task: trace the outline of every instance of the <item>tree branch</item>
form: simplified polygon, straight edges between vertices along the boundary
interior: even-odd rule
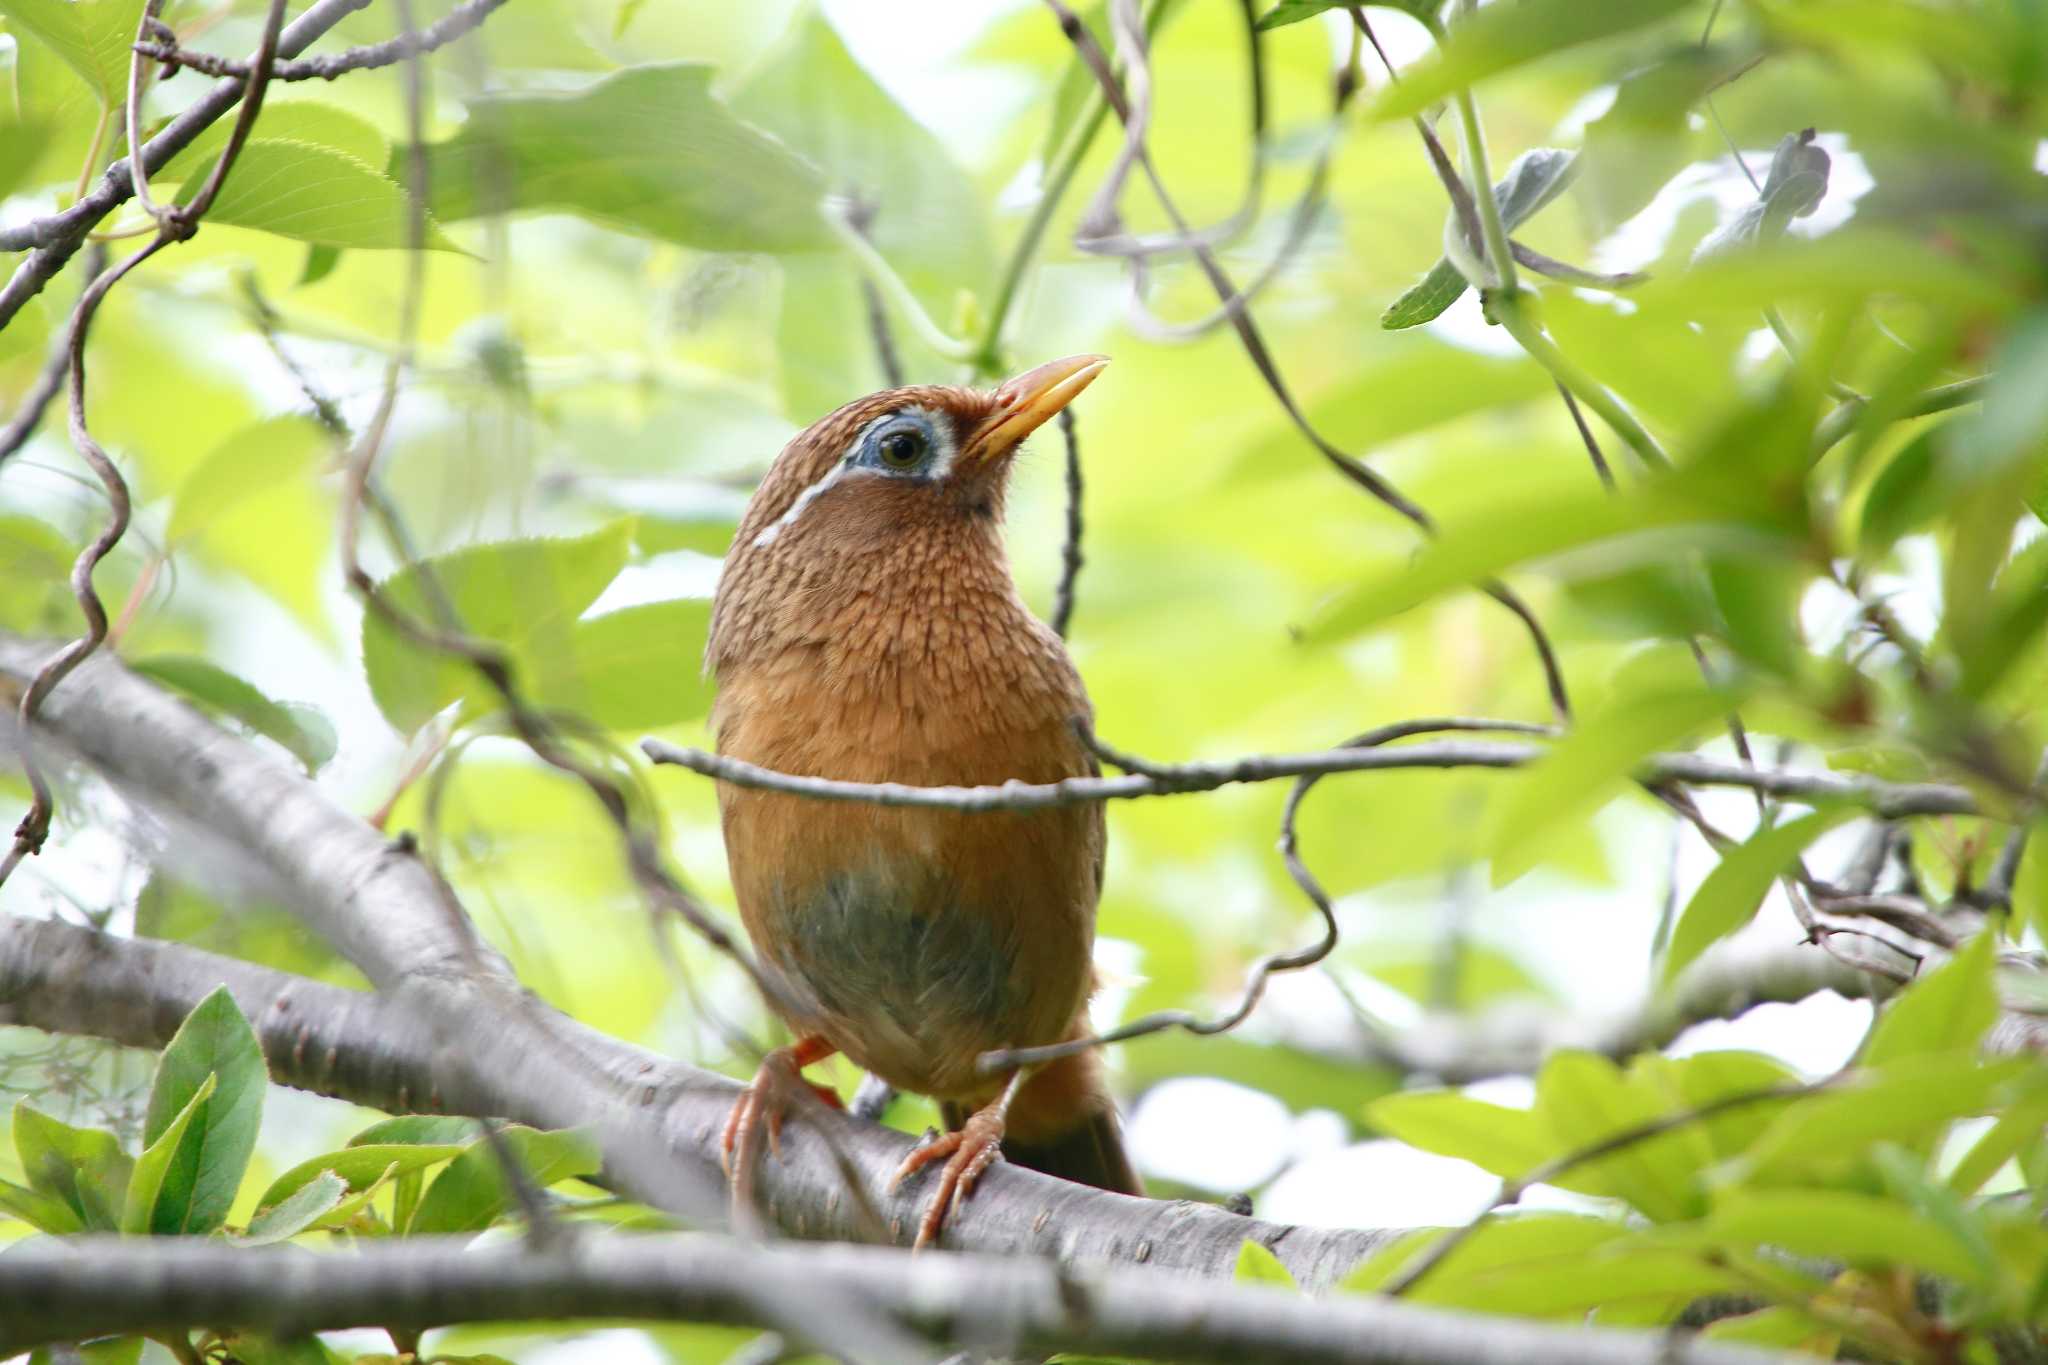
[[[972,812],[1030,810],[1084,803],[1205,792],[1229,785],[1353,772],[1404,769],[1519,768],[1546,756],[1541,746],[1496,741],[1437,741],[1379,749],[1338,749],[1159,767],[1113,777],[1075,778],[1044,784],[1012,782],[981,787],[924,787],[895,783],[857,783],[785,773],[648,738],[640,745],[647,757],[745,788],[777,791],[822,800],[909,807],[933,807]],[[1936,814],[1986,814],[1968,789],[1943,783],[1902,784],[1835,772],[1757,769],[1687,753],[1651,755],[1637,771],[1638,782],[1738,787],[1799,801],[1842,802],[1866,808],[1886,818]]]
[[[356,997],[293,985],[309,1053],[334,1048],[338,1075],[404,1086],[419,1106],[512,1118],[546,1128],[583,1126],[594,1131],[611,1174],[638,1199],[713,1224],[723,1218],[725,1188],[715,1142],[738,1091],[736,1083],[594,1032],[530,997],[491,951],[473,939],[466,917],[426,866],[329,799],[292,767],[219,728],[102,655],[53,692],[36,720],[40,744],[77,755],[173,831],[178,843],[253,863],[279,900],[355,962],[380,987],[377,1053],[344,1067],[341,1027]],[[1245,1238],[1276,1246],[1303,1284],[1329,1284],[1387,1241],[1382,1231],[1293,1228],[1242,1218],[1209,1205],[1130,1199],[1000,1164],[983,1177],[970,1216],[948,1226],[946,1244],[959,1249],[1055,1257],[1080,1266],[1140,1261],[1187,1274],[1228,1279]],[[797,1237],[858,1241],[864,1228],[832,1148],[836,1146],[894,1235],[915,1227],[925,1190],[918,1181],[887,1187],[910,1142],[903,1135],[833,1115],[794,1119],[783,1138],[783,1159],[765,1162],[758,1181],[767,1217]],[[0,694],[20,686],[42,651],[35,644],[0,635]],[[292,982],[242,965],[216,979],[194,969],[190,984]],[[26,1023],[24,997],[9,988],[0,998]],[[83,992],[81,966],[64,989]],[[267,1020],[260,1000],[250,1018]]]
[[[0,1261],[0,1353],[90,1333],[133,1333],[229,1322],[284,1333],[358,1326],[421,1328],[462,1321],[637,1319],[766,1325],[762,1303],[830,1291],[871,1306],[895,1324],[918,1334],[1004,1355],[1058,1350],[1203,1362],[1285,1359],[1305,1365],[1425,1365],[1512,1361],[1516,1365],[1760,1365],[1796,1358],[1675,1337],[1666,1332],[1589,1329],[1430,1309],[1363,1295],[1314,1299],[1263,1285],[1220,1287],[1134,1269],[1077,1274],[1052,1263],[850,1247],[765,1247],[716,1237],[619,1235],[576,1240],[554,1254],[507,1246],[470,1250],[466,1240],[420,1238],[359,1245],[351,1255],[311,1255],[294,1248],[245,1249],[191,1239],[63,1238],[14,1249]]]
[[[507,0],[467,0],[441,19],[419,31],[408,31],[386,42],[364,45],[321,57],[275,63],[270,79],[282,81],[333,80],[348,72],[391,65],[415,55],[434,51],[475,29]],[[211,76],[243,78],[250,71],[246,61],[163,43],[138,42],[133,50],[147,59],[183,67]]]
[[[0,291],[0,328],[4,328],[22,306],[56,276],[94,227],[133,194],[127,158],[111,164],[95,188],[68,208],[11,228],[0,229],[0,250],[17,251],[35,247]],[[247,81],[232,76],[215,85],[142,147],[143,164],[153,174],[241,100]],[[319,0],[282,31],[275,50],[280,58],[296,56],[352,12],[365,8],[370,0]]]

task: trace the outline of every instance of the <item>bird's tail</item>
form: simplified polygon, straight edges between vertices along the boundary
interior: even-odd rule
[[[1051,1140],[1029,1143],[1006,1141],[1003,1145],[1004,1156],[1012,1162],[1049,1175],[1124,1194],[1143,1195],[1144,1191],[1122,1141],[1119,1121],[1113,1109],[1104,1108],[1067,1133]]]

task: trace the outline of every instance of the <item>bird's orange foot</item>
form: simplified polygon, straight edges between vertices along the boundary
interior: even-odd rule
[[[791,1101],[802,1087],[835,1109],[844,1107],[833,1088],[807,1081],[802,1075],[802,1067],[831,1055],[834,1049],[820,1039],[806,1038],[791,1046],[776,1048],[765,1055],[752,1082],[742,1091],[727,1120],[720,1143],[721,1164],[731,1184],[733,1208],[737,1214],[754,1208],[754,1177],[765,1145],[779,1159],[781,1130]]]
[[[936,1242],[947,1217],[956,1215],[986,1169],[1001,1157],[1000,1145],[1005,1129],[1003,1114],[994,1105],[971,1115],[959,1131],[929,1137],[909,1154],[890,1181],[892,1191],[906,1178],[926,1166],[943,1159],[945,1163],[937,1187],[920,1221],[913,1250],[920,1250]]]

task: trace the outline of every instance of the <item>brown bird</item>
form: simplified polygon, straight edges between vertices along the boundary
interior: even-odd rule
[[[888,390],[851,402],[789,442],[750,501],[722,571],[706,654],[719,686],[713,716],[719,753],[780,771],[842,780],[937,785],[1050,782],[1097,771],[1075,725],[1091,717],[1087,695],[1060,639],[1021,602],[999,530],[1011,460],[1023,439],[1094,381],[1107,358],[1081,355],[1041,365],[988,392],[939,385]],[[916,1236],[927,1246],[1002,1149],[1016,1163],[1109,1190],[1141,1194],[1093,1053],[1056,1060],[1029,1074],[981,1075],[981,1053],[1084,1037],[1105,836],[1099,804],[992,814],[825,802],[720,784],[721,823],[740,911],[797,1041],[768,1055],[731,1115],[722,1144],[737,1203],[748,1204],[763,1137],[772,1148],[803,1067],[839,1052],[898,1088],[937,1098],[950,1131],[912,1150],[894,1179],[945,1162]]]

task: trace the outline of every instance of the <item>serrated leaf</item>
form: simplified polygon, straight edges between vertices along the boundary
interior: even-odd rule
[[[1264,1284],[1294,1289],[1300,1288],[1292,1273],[1268,1247],[1247,1237],[1241,1244],[1233,1275],[1237,1282]]]
[[[437,583],[463,629],[471,636],[496,642],[512,652],[520,686],[546,696],[575,688],[572,646],[579,618],[624,566],[631,542],[632,522],[621,521],[578,538],[502,542],[472,546],[436,556],[391,576],[379,589],[396,607],[429,624],[436,622],[426,583]],[[409,734],[453,702],[462,701],[471,714],[487,713],[499,704],[495,693],[467,663],[411,644],[374,612],[365,612],[362,630],[363,659],[374,699],[395,728]]]
[[[480,1139],[464,1151],[428,1188],[407,1230],[411,1235],[464,1234],[482,1231],[510,1207],[513,1197],[492,1142]],[[566,1179],[597,1173],[601,1164],[599,1151],[588,1137],[576,1131],[541,1131],[520,1127],[507,1127],[501,1134],[505,1150],[521,1164],[534,1184],[542,1188]]]
[[[1513,231],[1561,194],[1571,183],[1578,163],[1577,153],[1553,148],[1533,148],[1518,156],[1494,189],[1506,232]],[[1465,275],[1447,254],[1426,274],[1423,280],[1400,296],[1382,315],[1381,328],[1394,331],[1416,326],[1436,318],[1460,298],[1469,284]],[[1454,210],[1446,222],[1446,235],[1462,230]]]
[[[211,1077],[217,1078],[217,1090],[203,1100],[189,1130],[171,1157],[150,1230],[158,1234],[205,1234],[222,1227],[254,1149],[268,1078],[260,1043],[224,985],[209,995],[186,1018],[159,1060],[144,1128],[144,1143],[152,1146]]]
[[[31,1189],[58,1200],[77,1217],[87,1231],[116,1232],[133,1163],[121,1150],[115,1135],[97,1129],[75,1128],[38,1111],[24,1100],[17,1103],[11,1120],[16,1151]]]
[[[205,217],[205,222],[239,226],[335,248],[406,249],[412,245],[412,214],[401,186],[377,168],[333,147],[306,141],[252,137],[244,146]],[[459,251],[430,215],[425,222],[422,244],[427,249]],[[190,177],[177,198],[181,204],[196,193],[204,176]]]
[[[1860,1065],[1877,1067],[1898,1059],[1926,1054],[1965,1052],[1974,1047],[1997,1018],[1999,1007],[1993,980],[1996,933],[1982,930],[1944,965],[1920,978],[1886,1004],[1858,1060]]]
[[[210,1073],[183,1106],[154,1139],[149,1142],[135,1164],[126,1193],[120,1231],[132,1235],[147,1235],[161,1223],[168,1230],[178,1228],[189,1211],[183,1207],[167,1207],[164,1188],[169,1168],[196,1115],[215,1092],[218,1078]],[[182,1191],[172,1190],[169,1197],[174,1201]],[[190,1193],[187,1185],[182,1193]]]
[[[295,1197],[305,1186],[330,1175],[342,1181],[348,1194],[358,1193],[382,1179],[395,1166],[399,1175],[455,1159],[475,1137],[475,1120],[452,1120],[464,1126],[463,1142],[419,1143],[381,1142],[349,1147],[310,1158],[276,1177],[257,1202],[258,1215]]]
[[[1455,91],[1570,47],[1610,36],[1658,21],[1685,8],[1689,0],[1523,0],[1519,3],[1487,6],[1453,26],[1435,54],[1403,70],[1401,81],[1388,87],[1368,108],[1370,118],[1383,120],[1417,114]]]
[[[280,140],[319,145],[343,153],[373,169],[386,168],[392,154],[389,140],[374,124],[343,107],[314,100],[277,98],[274,90],[266,100],[251,135],[252,139]],[[208,174],[228,140],[234,120],[224,118],[211,125],[154,174],[165,183]]]
[[[450,221],[503,210],[544,208],[569,211],[618,227],[708,250],[773,252],[822,248],[831,240],[818,210],[825,187],[815,170],[769,136],[737,118],[710,94],[711,67],[691,62],[626,67],[578,91],[498,95],[474,101],[457,136],[428,148],[430,193],[436,215]]]
[[[1756,834],[1739,847],[1726,854],[1695,891],[1676,924],[1660,977],[1667,986],[1708,947],[1750,922],[1776,879],[1787,872],[1796,858],[1822,834],[1856,814],[1852,809],[1821,810]]]
[[[1644,758],[1660,750],[1682,745],[1688,738],[1726,716],[1735,701],[1720,693],[1698,687],[1626,697],[1596,716],[1584,720],[1520,776],[1498,807],[1486,845],[1496,887],[1514,880],[1540,861],[1545,836],[1559,825],[1587,820],[1623,786]]]
[[[40,40],[78,74],[106,106],[118,105],[125,97],[130,67],[130,48],[136,37],[145,0],[0,0],[0,11],[25,32]]]
[[[704,714],[709,708],[714,690],[701,665],[709,623],[710,602],[703,599],[681,599],[642,604],[578,621],[571,637],[576,686],[573,694],[543,698],[552,704],[573,706],[607,730],[638,730],[668,725]]]
[[[244,680],[197,656],[162,655],[129,663],[129,669],[195,701],[211,713],[228,716],[254,732],[279,743],[297,758],[310,774],[317,771],[333,758],[337,746],[334,729],[321,713],[307,705],[276,702]]]
[[[252,1219],[245,1234],[236,1240],[242,1245],[259,1246],[284,1241],[305,1231],[336,1208],[349,1192],[348,1183],[331,1171],[323,1171],[294,1191],[290,1196],[263,1209]]]

